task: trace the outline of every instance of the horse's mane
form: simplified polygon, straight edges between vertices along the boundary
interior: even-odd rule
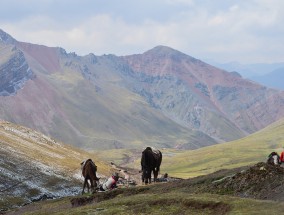
[[[97,171],[97,167],[94,162],[90,159],[89,163],[90,163],[92,169],[95,173]]]

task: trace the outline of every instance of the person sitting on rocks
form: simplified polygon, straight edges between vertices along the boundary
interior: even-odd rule
[[[273,165],[279,165],[281,164],[280,159],[280,155],[279,157],[278,153],[274,152],[271,152],[268,157],[267,162],[268,164]]]
[[[117,182],[119,178],[119,177],[118,173],[114,173],[107,181],[99,186],[99,191],[106,191],[111,190],[117,188]]]
[[[161,178],[157,178],[157,182],[168,182],[168,173],[165,173]]]

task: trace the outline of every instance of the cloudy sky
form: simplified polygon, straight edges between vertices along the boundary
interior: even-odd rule
[[[284,0],[278,0],[1,0],[0,15],[0,28],[8,33],[17,40],[50,46],[57,46],[65,48],[67,52],[75,52],[80,55],[91,53],[98,55],[107,54],[125,55],[142,53],[158,45],[166,45],[199,59],[208,59],[223,63],[233,61],[237,61],[241,63],[263,63],[284,62]]]

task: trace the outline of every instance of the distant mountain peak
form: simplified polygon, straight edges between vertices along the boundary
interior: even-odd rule
[[[183,55],[185,54],[181,52],[172,48],[167,46],[160,45],[158,46],[157,46],[145,52],[144,54],[153,54],[158,55],[156,54],[160,55],[159,54],[167,55],[178,54],[183,54]]]
[[[167,46],[159,45],[145,52],[144,55],[152,55],[156,57],[162,58],[179,59],[179,60],[183,59],[188,58],[192,60],[198,60],[194,58],[193,57],[186,54],[182,52]]]
[[[169,52],[167,53],[174,52],[180,52],[170,47],[161,45],[159,45],[153,48],[146,52]]]
[[[0,30],[0,42],[3,42],[7,44],[15,44],[16,42],[16,40],[11,36],[7,33],[5,32],[1,29]]]

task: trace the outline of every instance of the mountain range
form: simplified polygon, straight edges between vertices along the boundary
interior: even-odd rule
[[[243,76],[244,77],[268,87],[277,89],[284,90],[284,80],[283,76],[284,68],[284,63],[269,63],[247,64],[241,64],[237,62],[223,63],[219,63],[212,61],[208,60],[209,63],[219,68],[223,69],[227,71],[233,71],[237,72]]]
[[[266,87],[251,81],[244,79],[236,72],[228,72],[217,68],[169,47],[158,46],[142,54],[137,54],[126,56],[107,55],[97,56],[91,53],[85,56],[79,56],[75,53],[67,53],[63,48],[46,46],[17,41],[4,31],[0,30],[0,118],[35,129],[66,143],[88,149],[100,149],[142,147],[148,145],[163,147],[193,149],[218,143],[237,139],[259,130],[276,121],[284,116],[284,92]]]
[[[264,75],[259,76],[255,76],[251,78],[253,80],[266,86],[273,88],[284,90],[284,65],[283,67],[276,69],[269,73]]]

